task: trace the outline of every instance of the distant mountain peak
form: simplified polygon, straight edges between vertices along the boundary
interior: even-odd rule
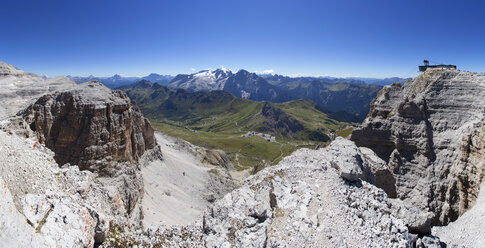
[[[236,74],[252,74],[250,72],[244,69],[240,69]]]
[[[226,68],[223,66],[222,66],[216,70],[220,70],[226,73],[230,73],[228,72],[232,73],[232,71],[231,70]]]

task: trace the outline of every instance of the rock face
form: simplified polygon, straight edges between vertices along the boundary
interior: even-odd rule
[[[202,161],[212,165],[228,169],[233,169],[233,166],[230,160],[227,156],[225,152],[223,150],[213,149],[206,149],[203,156]]]
[[[454,220],[473,205],[479,191],[479,186],[485,175],[485,128],[484,124],[485,88],[485,75],[455,70],[430,69],[404,84],[394,84],[383,88],[371,105],[370,113],[359,129],[353,131],[351,138],[357,145],[370,148],[381,158],[385,160],[391,173],[376,179],[376,184],[380,184],[390,197],[402,199],[402,206],[396,208],[398,213],[404,211],[410,220],[417,219],[425,219],[424,223],[414,231],[421,232],[429,232],[431,225],[444,225]]]
[[[433,235],[439,236],[449,247],[485,247],[485,225],[482,223],[485,223],[485,191],[481,190],[474,206],[454,222],[450,223],[446,226],[441,226],[433,227]],[[481,189],[485,188],[485,180],[481,185]]]
[[[103,174],[111,175],[116,173],[109,164],[115,162],[135,162],[147,150],[155,146],[153,129],[147,119],[144,118],[136,106],[132,104],[127,96],[122,91],[112,91],[96,81],[81,84],[68,91],[44,95],[25,111],[23,115],[32,130],[36,132],[39,140],[54,152],[56,161],[61,165],[67,163],[78,165],[82,170],[86,169]]]

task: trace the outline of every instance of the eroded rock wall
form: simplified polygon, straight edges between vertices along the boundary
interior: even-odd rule
[[[430,69],[404,84],[393,84],[384,88],[372,103],[370,113],[359,129],[353,131],[351,138],[357,145],[370,148],[386,162],[391,174],[377,181],[394,182],[393,187],[384,188],[390,197],[402,199],[405,205],[415,207],[419,210],[414,213],[418,216],[429,215],[429,225],[443,225],[456,219],[475,202],[480,183],[484,176],[484,139],[483,130],[485,103],[485,75],[455,70]]]
[[[77,86],[73,90],[44,95],[25,111],[24,117],[32,130],[36,132],[38,139],[54,152],[56,161],[61,165],[67,163],[78,165],[81,169],[85,169],[103,174],[111,175],[116,173],[115,166],[109,166],[113,162],[136,162],[145,151],[155,147],[154,132],[148,120],[144,118],[136,106],[132,104],[127,96],[120,91],[113,91],[96,82],[89,82]]]

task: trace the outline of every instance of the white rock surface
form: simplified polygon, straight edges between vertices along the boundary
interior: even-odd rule
[[[77,166],[65,166],[61,168],[54,160],[52,152],[32,138],[24,138],[17,135],[0,130],[0,184],[2,197],[0,201],[0,210],[0,248],[4,244],[19,244],[6,247],[91,247],[96,243],[102,242],[108,231],[111,222],[121,225],[127,230],[141,228],[141,214],[139,205],[129,216],[121,196],[126,177],[100,178],[94,173],[87,171],[80,171]]]
[[[0,96],[0,120],[3,120],[14,115],[19,111],[24,109],[31,104],[41,96],[48,93],[52,93],[55,91],[66,90],[76,86],[76,83],[72,80],[66,77],[44,78],[34,74],[25,72],[11,65],[0,61],[0,89],[1,87]]]
[[[350,141],[340,137],[339,137],[333,142],[332,146],[330,146],[325,150],[328,154],[329,160],[332,167],[338,170],[341,177],[350,181],[355,181],[363,177],[362,164],[358,148]]]
[[[17,209],[13,201],[13,198],[7,185],[0,176],[0,243],[2,247],[47,247],[46,241],[42,236],[35,234],[35,229],[26,222],[25,218]]]
[[[49,247],[63,247],[94,246],[94,233],[96,225],[87,208],[83,206],[81,200],[67,194],[61,186],[62,176],[61,172],[54,160],[50,151],[40,145],[34,145],[36,141],[22,139],[14,134],[10,135],[0,130],[0,179],[2,183],[2,192],[5,196],[0,203],[1,207],[9,210],[1,212],[0,220],[10,222],[1,226],[2,232],[1,240],[8,240],[13,244],[24,244],[28,246]],[[34,235],[34,238],[27,238]]]
[[[383,191],[364,181],[351,183],[341,178],[338,171],[332,167],[331,163],[337,164],[339,168],[352,160],[365,160],[357,147],[347,140],[339,139],[325,149],[316,150],[300,149],[282,160],[278,165],[265,169],[254,176],[248,178],[242,187],[233,191],[207,210],[204,216],[203,228],[207,247],[299,247],[303,246],[312,247],[405,247],[414,243],[418,238],[408,233],[408,229],[401,220],[390,214],[391,204]],[[340,151],[338,160],[335,160],[337,151]],[[341,150],[342,146],[348,146],[346,151]]]

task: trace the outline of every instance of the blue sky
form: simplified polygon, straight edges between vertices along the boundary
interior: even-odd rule
[[[71,1],[5,0],[0,3],[0,60],[14,65],[26,71],[52,76],[57,75],[90,75],[105,76],[117,73],[125,75],[145,75],[151,72],[166,74],[190,73],[195,70],[224,66],[231,69],[246,69],[252,71],[271,70],[278,74],[293,75],[363,76],[368,77],[417,76],[417,65],[425,58],[438,62],[457,64],[460,69],[485,73],[485,0],[402,1],[392,0],[372,1],[352,0],[316,1],[292,0],[237,0],[215,1],[211,0],[139,1]]]

